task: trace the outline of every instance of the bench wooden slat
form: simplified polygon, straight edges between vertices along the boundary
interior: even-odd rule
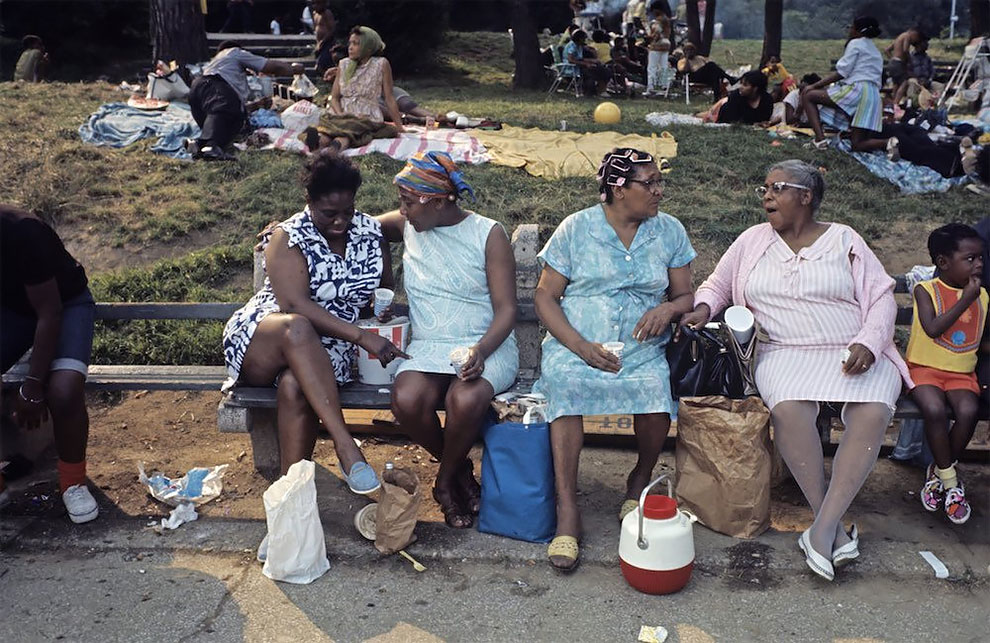
[[[127,365],[92,365],[89,369],[89,374],[86,385],[88,389],[101,390],[209,390],[218,391],[228,375],[224,366]],[[23,362],[16,365],[3,375],[3,384],[5,388],[18,385],[23,381],[29,365]]]
[[[102,320],[208,320],[225,321],[244,304],[238,303],[208,302],[204,303],[169,302],[140,303],[114,302],[105,302],[96,304],[96,318]]]

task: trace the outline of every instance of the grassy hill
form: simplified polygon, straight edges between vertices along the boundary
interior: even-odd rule
[[[269,151],[241,154],[236,164],[184,163],[149,153],[147,141],[122,150],[90,147],[79,140],[77,129],[101,103],[127,98],[110,83],[24,85],[0,82],[0,150],[5,170],[0,176],[0,190],[5,200],[32,209],[53,221],[72,252],[87,267],[99,300],[244,300],[250,295],[251,248],[256,232],[268,221],[287,217],[303,207],[303,194],[298,182],[302,159]],[[752,188],[762,182],[767,165],[786,158],[800,158],[826,168],[828,186],[821,218],[852,224],[869,239],[892,272],[926,260],[924,242],[928,230],[949,220],[975,221],[986,212],[986,202],[961,189],[938,195],[902,196],[893,185],[873,176],[854,160],[836,151],[812,152],[789,140],[774,148],[766,133],[748,128],[714,129],[682,126],[670,128],[680,147],[661,207],[684,222],[700,254],[694,268],[698,279],[703,279],[737,233],[764,218]],[[563,117],[571,130],[605,130],[590,118],[597,100],[511,91],[512,63],[506,34],[450,34],[433,69],[419,77],[396,80],[426,107],[500,119],[510,124],[554,129]],[[464,170],[479,196],[475,210],[504,222],[510,230],[521,222],[539,222],[546,236],[564,216],[596,201],[594,178],[545,181],[505,167],[482,165]],[[219,325],[151,324],[98,333],[96,360],[134,360],[220,363]],[[360,210],[376,214],[397,207],[391,180],[402,164],[378,154],[356,159],[366,179],[356,201]],[[825,72],[842,51],[841,41],[785,41],[782,61],[792,73]],[[649,111],[691,111],[705,107],[701,97],[688,106],[681,101],[622,101],[623,121],[606,129],[647,134],[651,130],[643,118]],[[727,66],[758,62],[760,41],[722,41],[715,44],[712,57]],[[959,42],[946,49],[931,47],[934,58],[958,58]]]

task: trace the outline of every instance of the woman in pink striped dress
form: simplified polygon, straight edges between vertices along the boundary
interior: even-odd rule
[[[747,306],[770,337],[757,358],[756,384],[772,415],[775,442],[815,514],[815,522],[798,540],[811,570],[832,581],[835,565],[858,557],[858,529],[846,532],[841,520],[874,465],[903,383],[911,384],[907,368],[892,342],[896,309],[891,278],[860,235],[846,225],[815,220],[825,187],[821,172],[803,161],[791,160],[771,166],[764,185],[757,189],[769,222],[750,227],[728,249],[712,274],[696,292],[694,312],[682,318],[681,325],[699,326],[730,304]],[[841,417],[846,429],[833,462],[831,479],[826,485],[822,450],[816,425],[820,402],[843,402]]]

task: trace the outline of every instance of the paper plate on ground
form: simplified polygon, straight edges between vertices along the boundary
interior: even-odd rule
[[[354,521],[354,525],[362,536],[368,540],[373,541],[376,539],[376,520],[378,503],[371,503],[364,507],[355,514]]]
[[[147,110],[158,110],[167,108],[169,104],[169,101],[152,98],[148,98],[137,96],[133,96],[127,100],[128,106],[138,109]]]

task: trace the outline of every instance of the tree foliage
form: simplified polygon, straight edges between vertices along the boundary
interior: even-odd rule
[[[943,31],[947,33],[951,8],[951,0],[784,0],[782,22],[783,37],[787,39],[845,38],[849,21],[858,15],[866,14],[873,15],[880,22],[884,37],[892,37],[912,26],[920,26],[933,36],[939,36]],[[720,0],[716,19],[724,24],[723,34],[727,38],[760,38],[764,31],[764,0]],[[957,3],[957,33],[967,33],[969,28],[969,4],[961,1]]]

